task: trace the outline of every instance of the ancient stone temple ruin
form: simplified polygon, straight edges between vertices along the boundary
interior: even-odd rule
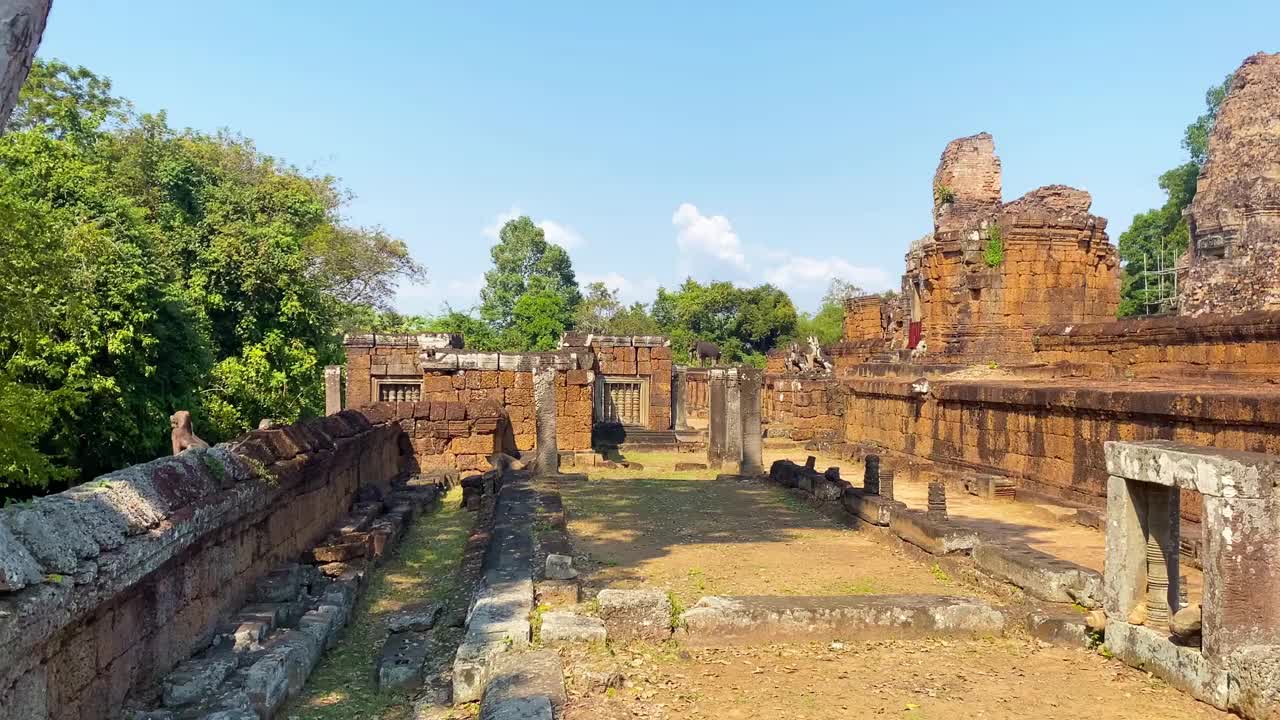
[[[934,180],[934,233],[909,251],[902,287],[901,316],[911,320],[906,349],[914,349],[923,341],[931,354],[967,355],[1029,351],[1031,330],[1050,322],[1086,322],[1113,319],[1119,299],[1118,264],[1115,248],[1108,242],[1105,219],[1090,214],[1091,198],[1087,192],[1060,185],[1041,187],[1012,202],[1002,203],[1000,166],[991,135],[985,133],[952,141],[943,152]]]
[[[1280,316],[1274,250],[1280,179],[1280,56],[1256,55],[1242,65],[1223,104],[1189,218],[1193,242],[1178,314],[1117,321],[1117,256],[1086,192],[1054,184],[1005,204],[993,138],[984,133],[949,142],[934,177],[933,233],[909,247],[901,295],[849,298],[839,345],[804,342],[769,353],[765,366],[677,367],[667,337],[567,334],[551,353],[480,352],[456,334],[362,334],[346,337],[346,364],[325,369],[326,416],[256,430],[210,449],[182,410],[173,414],[173,455],[124,469],[64,492],[0,509],[0,720],[269,720],[291,716],[328,652],[340,642],[362,642],[360,678],[414,699],[404,715],[435,720],[462,702],[480,719],[645,716],[655,707],[685,717],[712,717],[734,699],[767,686],[779,707],[750,708],[782,717],[797,697],[831,693],[821,710],[837,716],[874,673],[892,667],[857,701],[871,707],[895,680],[907,681],[907,706],[985,703],[978,677],[1038,664],[1037,695],[1073,678],[1088,688],[1077,715],[1109,703],[1159,714],[1177,700],[1194,706],[1176,718],[1225,710],[1253,720],[1280,718]],[[453,591],[370,618],[387,585],[440,578],[377,578],[422,523],[438,522],[444,506],[468,518],[446,570]],[[923,662],[931,675],[949,661],[963,670],[952,690],[920,687]],[[1014,650],[989,663],[993,637]],[[788,664],[808,652],[818,659],[800,670]],[[896,695],[874,714],[904,707]]]
[[[1180,312],[1189,316],[1235,314],[1252,310],[1280,310],[1280,179],[1275,168],[1280,167],[1280,125],[1275,121],[1280,109],[1280,56],[1261,54],[1248,58],[1231,80],[1230,91],[1220,107],[1209,143],[1209,155],[1199,175],[1196,192],[1187,216],[1192,239],[1180,280]]]

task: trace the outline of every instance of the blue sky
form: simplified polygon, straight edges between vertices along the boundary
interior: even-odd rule
[[[1155,177],[1185,159],[1179,143],[1184,127],[1203,109],[1203,92],[1255,51],[1280,51],[1280,2],[1039,3],[488,3],[384,2],[367,4],[313,0],[189,2],[56,0],[40,53],[103,73],[141,110],[166,109],[174,126],[233,129],[255,139],[262,151],[337,177],[357,196],[346,211],[352,223],[382,226],[407,241],[431,275],[426,286],[402,288],[396,304],[404,312],[434,312],[445,300],[462,309],[475,303],[497,223],[514,212],[529,214],[571,252],[580,281],[604,279],[629,299],[651,300],[657,285],[674,286],[686,276],[783,285],[803,309],[813,309],[833,273],[876,291],[897,285],[907,244],[930,230],[931,179],[940,151],[951,137],[991,131],[1002,161],[1006,202],[1042,184],[1063,183],[1089,189],[1114,241],[1135,213],[1163,202]]]

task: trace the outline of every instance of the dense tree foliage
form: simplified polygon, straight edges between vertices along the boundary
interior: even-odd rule
[[[63,480],[88,477],[165,452],[169,414],[178,409],[192,409],[200,435],[217,441],[251,427],[264,417],[287,421],[323,410],[322,366],[341,360],[339,331],[387,303],[396,279],[421,274],[402,243],[379,230],[344,227],[337,212],[347,197],[334,178],[311,176],[261,153],[246,139],[226,133],[214,135],[170,129],[163,113],[136,115],[103,77],[53,61],[36,61],[0,149],[0,405],[0,489],[11,497]]]
[[[485,274],[485,285],[481,291],[480,319],[490,325],[499,336],[502,347],[513,350],[539,350],[554,346],[556,342],[548,340],[553,334],[558,341],[559,335],[572,326],[574,315],[582,298],[568,253],[561,247],[547,242],[543,231],[527,215],[506,222],[500,231],[498,242],[490,251],[494,267]]]
[[[798,317],[795,339],[802,344],[810,337],[816,337],[824,345],[829,345],[840,341],[843,335],[844,307],[846,300],[866,294],[864,290],[853,284],[840,278],[833,278],[819,308],[816,313],[803,313]]]
[[[699,283],[690,277],[675,292],[659,288],[652,310],[652,315],[661,331],[671,337],[673,353],[680,361],[688,360],[688,347],[698,340],[706,340],[718,344],[726,362],[745,362],[763,366],[765,352],[777,346],[780,340],[793,336],[797,326],[798,317],[794,306],[785,292],[769,284],[748,288],[739,288],[728,282]]]
[[[1135,215],[1132,224],[1118,239],[1118,250],[1123,263],[1121,301],[1118,313],[1122,317],[1163,311],[1158,288],[1159,279],[1153,273],[1160,268],[1173,269],[1188,248],[1189,232],[1183,213],[1194,197],[1199,170],[1207,158],[1208,142],[1220,104],[1227,94],[1232,78],[1229,74],[1223,82],[1210,88],[1205,95],[1206,111],[1185,129],[1182,145],[1190,156],[1190,161],[1161,175],[1157,182],[1167,197],[1166,202],[1160,207]]]

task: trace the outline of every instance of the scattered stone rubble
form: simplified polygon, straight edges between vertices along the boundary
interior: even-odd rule
[[[355,504],[349,513],[338,521],[327,538],[303,558],[304,562],[284,564],[259,580],[247,604],[218,628],[210,645],[168,674],[159,685],[158,709],[134,714],[144,720],[270,720],[300,691],[325,650],[333,646],[348,621],[371,564],[378,562],[395,544],[420,511],[438,499],[443,488],[434,483],[411,480],[398,486],[383,499],[372,485],[364,489],[364,500]],[[382,686],[403,686],[415,677],[411,647],[423,629],[433,625],[439,606],[408,611],[392,619],[378,674]],[[393,664],[385,661],[389,654],[404,659]]]

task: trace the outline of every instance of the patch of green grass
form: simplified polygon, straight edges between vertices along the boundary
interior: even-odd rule
[[[951,584],[952,579],[946,571],[938,564],[934,563],[930,568],[930,572],[936,580],[944,584]]]
[[[690,583],[697,593],[706,593],[706,577],[704,572],[698,568],[692,568],[687,573]]]
[[[372,572],[367,589],[358,602],[351,622],[337,646],[325,654],[302,692],[280,716],[294,720],[408,720],[412,715],[411,699],[403,693],[379,691],[374,677],[375,663],[385,636],[384,617],[411,603],[445,599],[455,588],[461,559],[472,522],[471,514],[460,508],[461,490],[455,487],[438,505],[437,509],[418,518],[388,560]]]

